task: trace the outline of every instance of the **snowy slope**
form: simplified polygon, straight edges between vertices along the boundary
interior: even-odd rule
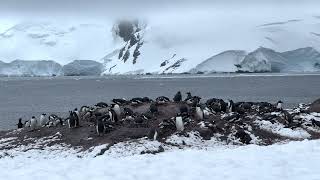
[[[292,67],[292,65],[290,71],[309,72],[316,71],[320,71],[320,67],[317,67],[317,64],[320,64],[320,54],[318,51],[311,47],[305,47],[307,48],[302,48],[291,51],[283,52],[282,55],[283,57],[287,58],[289,63],[291,64],[295,64],[296,66],[297,67]]]
[[[5,157],[0,160],[0,179],[12,180],[16,178],[29,180],[38,179],[59,179],[63,180],[72,179],[84,180],[89,178],[97,180],[102,179],[163,179],[182,179],[186,180],[191,179],[223,179],[228,180],[251,179],[288,179],[292,180],[311,179],[318,179],[320,175],[318,168],[320,160],[320,140],[310,141],[305,140],[298,142],[291,142],[287,144],[277,144],[269,146],[262,146],[250,145],[236,148],[220,147],[210,150],[175,150],[153,155],[148,154],[144,155],[137,155],[122,157],[116,157],[105,155],[94,158],[89,156],[80,158],[71,152],[65,151],[50,156],[50,150],[46,153],[40,153],[37,151],[27,152],[30,154],[22,154],[17,157]]]
[[[220,72],[235,72],[238,70],[235,65],[240,64],[238,63],[242,62],[246,55],[246,51],[242,51],[230,50],[231,51],[226,51],[212,57],[199,64],[189,72],[194,73],[201,72],[205,73]]]
[[[0,61],[0,75],[11,76],[44,76],[61,75],[62,73],[62,66],[59,64],[53,61],[43,61],[45,60],[34,61],[16,60],[9,63],[2,63]]]
[[[151,73],[177,73],[188,72],[199,64],[213,57],[223,59],[227,62],[234,61],[217,54],[230,50],[243,50],[250,53],[259,47],[264,47],[278,52],[282,52],[305,47],[312,47],[316,50],[320,49],[319,23],[320,19],[308,12],[298,11],[288,8],[285,14],[282,9],[273,9],[273,13],[261,8],[259,15],[255,16],[257,9],[245,9],[246,13],[241,9],[228,13],[218,8],[213,11],[205,11],[193,9],[188,15],[184,11],[170,10],[149,15],[138,20],[129,20],[124,29],[129,30],[131,22],[133,31],[126,31],[120,33],[120,21],[111,18],[103,21],[86,22],[54,21],[42,21],[22,22],[0,32],[0,61],[9,62],[17,59],[44,60],[53,60],[63,65],[79,59],[93,60],[104,64],[104,74],[128,74]],[[206,71],[229,72],[235,71],[235,67],[230,63],[223,63],[212,59],[214,70],[204,69]],[[258,65],[265,66],[258,69],[253,69],[255,65],[244,67],[244,70],[270,70],[268,63],[264,64],[263,61],[257,61]],[[271,60],[278,65],[274,71],[278,71],[278,66],[282,67],[288,62],[275,62],[279,60]],[[311,71],[308,64],[296,70]],[[268,56],[263,51],[256,54],[261,60],[263,56]]]

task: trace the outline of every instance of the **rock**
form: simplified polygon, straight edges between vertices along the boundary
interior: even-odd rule
[[[316,112],[320,113],[320,99],[317,99],[317,100],[313,102],[310,106],[310,112]]]

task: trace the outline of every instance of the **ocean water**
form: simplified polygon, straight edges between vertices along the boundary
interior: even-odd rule
[[[14,128],[18,118],[29,119],[34,115],[38,117],[43,113],[53,113],[63,115],[70,110],[83,105],[91,105],[103,101],[108,103],[113,98],[122,98],[142,97],[147,96],[153,98],[164,95],[172,98],[179,89],[183,93],[190,92],[194,95],[201,96],[203,101],[209,98],[215,97],[225,99],[232,99],[235,101],[261,101],[276,102],[281,99],[287,108],[292,107],[301,103],[309,103],[320,97],[320,75],[314,74],[247,74],[243,75],[227,74],[222,75],[177,75],[155,76],[118,76],[96,77],[30,77],[0,78],[0,130]]]

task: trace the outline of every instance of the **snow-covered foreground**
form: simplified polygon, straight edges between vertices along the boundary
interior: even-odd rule
[[[288,179],[292,180],[311,179],[316,179],[320,177],[320,173],[318,169],[320,162],[320,140],[316,140],[310,141],[307,140],[298,142],[291,142],[287,144],[277,144],[269,146],[262,146],[252,145],[237,147],[232,147],[220,146],[214,149],[206,150],[198,150],[194,149],[184,150],[175,150],[169,151],[155,155],[137,155],[122,157],[115,157],[107,155],[99,156],[95,158],[89,156],[81,158],[74,156],[63,157],[58,154],[54,157],[47,158],[47,156],[39,154],[30,158],[24,155],[12,158],[6,157],[0,160],[0,179],[4,179],[9,180],[18,178],[35,180],[40,179],[45,179],[49,180],[54,179],[86,180],[107,179],[160,179],[235,179]]]

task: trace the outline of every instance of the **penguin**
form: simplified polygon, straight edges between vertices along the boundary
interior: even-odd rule
[[[95,105],[95,106],[99,108],[104,108],[108,107],[108,104],[104,102],[100,102]]]
[[[196,119],[201,120],[203,120],[204,116],[204,113],[200,106],[198,106],[200,105],[196,106]]]
[[[192,99],[192,97],[191,92],[187,92],[186,95],[187,93],[187,98],[183,101],[186,101],[187,103],[187,101]]]
[[[70,129],[71,128],[75,127],[75,122],[76,124],[75,120],[76,121],[72,111],[69,111],[68,125]]]
[[[178,91],[175,95],[173,99],[174,102],[178,102],[182,101],[182,96],[180,91]]]
[[[184,129],[184,125],[182,116],[179,114],[175,117],[175,122],[176,128],[178,132],[182,132]]]
[[[30,121],[25,121],[24,126],[25,127],[30,127]]]
[[[80,114],[77,108],[75,108],[74,111],[76,114],[78,119],[80,120]]]
[[[97,119],[96,129],[98,136],[102,135],[103,134],[105,129],[104,125],[102,121],[102,119],[98,118],[100,119]]]
[[[167,102],[170,102],[170,99],[169,98],[164,96],[161,96],[156,98],[156,102],[159,104],[163,104]]]
[[[109,112],[109,114],[111,121],[115,123],[116,122],[118,122],[118,118],[114,110],[112,109],[110,109]]]
[[[231,100],[228,101],[227,109],[229,113],[232,112],[234,112],[235,109],[234,102]]]
[[[141,104],[144,102],[143,98],[136,97],[138,98],[132,98],[130,101],[132,105],[136,105]]]
[[[42,127],[46,125],[47,124],[46,115],[45,113],[44,113],[40,115],[39,124],[40,127]]]
[[[87,106],[83,106],[80,108],[80,112],[86,112],[90,110],[91,109]]]
[[[73,110],[72,114],[74,118],[75,122],[74,128],[75,127],[79,127],[80,126],[79,122],[80,124],[79,120],[80,121],[78,116],[76,112],[74,111]]]
[[[220,108],[222,112],[227,112],[227,103],[226,103],[221,99],[219,99]]]
[[[148,97],[143,97],[142,100],[143,102],[148,103],[149,103],[154,101]]]
[[[58,117],[53,121],[53,126],[55,126],[55,127],[59,125],[63,126],[63,122],[62,118]]]
[[[149,109],[152,114],[158,113],[158,108],[156,103],[152,103],[151,102],[150,107]]]
[[[36,129],[37,127],[37,118],[36,120],[35,116],[31,116],[33,117],[30,119],[30,127],[32,131]]]
[[[127,100],[123,99],[113,99],[112,102],[119,105],[123,105],[127,104]]]
[[[117,116],[118,120],[120,118],[121,112],[120,106],[117,104],[112,104],[112,108]]]
[[[279,100],[276,105],[276,109],[279,111],[282,111],[283,110],[282,105],[283,102],[280,100]]]
[[[23,125],[22,120],[23,119],[19,118],[17,126],[18,129],[23,128]]]

